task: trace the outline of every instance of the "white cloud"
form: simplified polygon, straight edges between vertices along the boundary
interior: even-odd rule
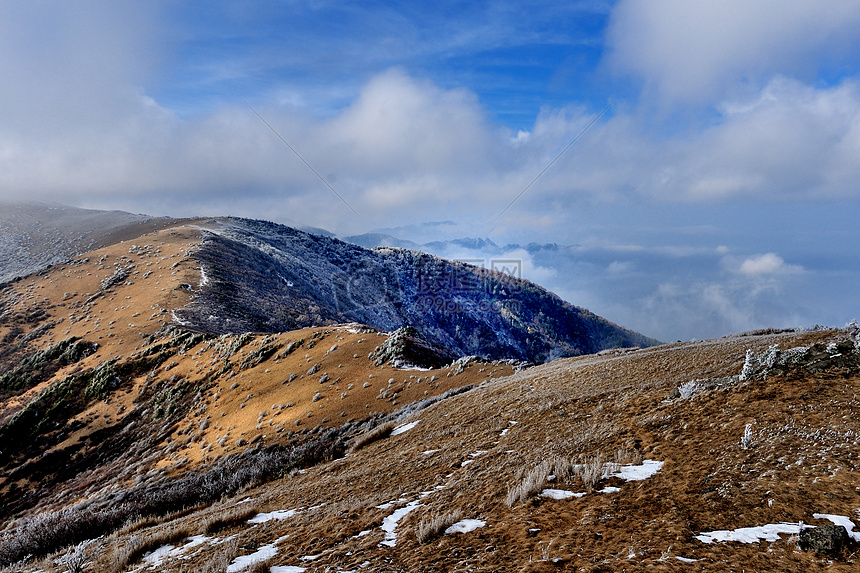
[[[651,294],[646,294],[640,307],[624,309],[625,314],[629,314],[640,330],[662,339],[676,338],[680,339],[709,338],[722,334],[735,333],[768,326],[777,327],[801,326],[802,321],[792,314],[778,299],[774,300],[772,291],[768,293],[748,284],[730,281],[701,280],[687,283],[675,282],[661,283]]]
[[[99,32],[91,39],[38,37],[42,51],[31,49],[23,37],[5,40],[12,55],[0,58],[0,66],[10,71],[10,80],[0,85],[0,94],[16,111],[17,121],[0,124],[0,184],[6,197],[44,198],[146,211],[157,205],[171,206],[170,214],[195,214],[223,205],[225,211],[262,216],[356,231],[372,225],[461,217],[486,233],[492,229],[491,220],[589,123],[596,111],[580,105],[543,110],[526,136],[494,127],[474,93],[464,89],[446,89],[396,68],[370,77],[353,102],[331,117],[315,118],[288,104],[254,104],[267,121],[368,220],[360,222],[272,132],[239,102],[201,117],[182,118],[132,87],[150,73],[151,61],[136,56],[145,40],[136,31],[136,14],[115,10],[94,18]],[[615,116],[598,122],[513,205],[495,230],[502,232],[537,221],[544,230],[563,223],[562,214],[579,204],[639,201],[677,203],[765,199],[849,197],[859,193],[855,182],[860,176],[860,86],[851,79],[833,87],[815,88],[778,76],[755,94],[721,100],[721,119],[705,130],[667,136],[651,129],[648,118],[620,102]],[[36,70],[43,63],[60,75],[24,71],[14,61],[23,53]],[[104,66],[103,78],[87,58],[97,52],[115,54]],[[79,66],[65,73],[53,60],[66,50]],[[43,109],[58,110],[56,118],[42,114]],[[64,99],[74,100],[75,109],[64,108]],[[230,207],[237,195],[244,200]]]
[[[667,102],[714,103],[747,84],[756,88],[776,74],[788,74],[809,77],[823,64],[837,62],[857,52],[860,47],[856,31],[860,23],[860,4],[853,0],[833,0],[823,3],[816,0],[723,0],[622,0],[613,10],[609,30],[610,63],[615,70],[641,77],[650,92]]]
[[[774,253],[766,253],[766,254],[750,257],[742,261],[737,269],[740,274],[752,277],[761,276],[786,274],[793,273],[802,272],[802,267],[797,265],[788,265],[781,257]]]
[[[137,86],[152,78],[164,56],[159,40],[157,23],[161,2],[131,3],[109,3],[85,0],[80,2],[34,2],[20,3],[4,2],[0,10],[0,74],[5,79],[0,85],[0,96],[4,109],[2,132],[39,138],[50,137],[58,130],[71,127],[84,128],[93,123],[103,124],[125,118],[128,103],[135,99]]]
[[[550,169],[528,195],[562,196],[569,200],[616,202],[633,198],[670,203],[701,203],[760,200],[772,201],[837,199],[857,196],[860,190],[854,182],[860,177],[860,83],[850,78],[835,86],[816,88],[785,77],[776,77],[756,93],[720,103],[722,114],[703,129],[683,129],[667,136],[652,128],[646,114],[622,107],[618,115],[594,127]],[[562,113],[542,115],[528,150],[532,157],[546,159],[546,150],[577,134],[578,123],[589,117],[584,111],[573,118]],[[554,134],[541,141],[538,133]]]

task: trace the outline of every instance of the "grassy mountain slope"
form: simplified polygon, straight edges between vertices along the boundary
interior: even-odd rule
[[[92,570],[105,571],[268,571],[651,571],[763,571],[856,570],[857,544],[828,555],[801,549],[801,522],[824,530],[833,521],[857,524],[860,420],[857,332],[823,331],[738,337],[561,360],[488,381],[478,387],[401,416],[394,432],[351,438],[356,447],[296,465],[292,457],[260,485],[202,501],[190,509],[115,526],[115,533],[77,548]],[[75,551],[66,550],[19,570],[45,570]],[[13,523],[9,535],[58,518],[54,514]],[[722,541],[719,532],[736,531],[735,536],[765,536],[753,542]],[[86,503],[89,511],[105,511],[105,500],[92,494]],[[148,474],[143,478],[166,490],[170,483]]]
[[[345,423],[374,418],[397,409],[405,399],[411,402],[513,370],[508,363],[479,367],[469,364],[445,369],[448,356],[407,336],[406,346],[418,348],[417,353],[389,343],[390,335],[362,326],[313,328],[272,335],[247,333],[219,336],[175,328],[177,312],[186,307],[200,288],[201,272],[192,255],[200,239],[200,231],[179,225],[89,253],[24,280],[6,284],[0,293],[0,460],[0,515],[4,518],[84,492],[97,483],[100,489],[167,466],[186,469],[213,462],[250,444],[289,443]],[[390,359],[404,358],[436,369],[414,370],[392,368]]]

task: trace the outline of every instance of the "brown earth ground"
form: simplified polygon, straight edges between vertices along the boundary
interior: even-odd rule
[[[695,536],[704,532],[787,522],[824,525],[813,513],[835,514],[860,520],[860,374],[853,368],[832,368],[813,373],[801,369],[753,380],[721,379],[739,374],[748,348],[760,353],[775,343],[782,349],[848,339],[844,331],[830,331],[743,336],[562,360],[514,373],[508,365],[472,363],[463,370],[410,371],[376,366],[368,357],[385,336],[346,325],[271,335],[206,339],[182,349],[155,371],[145,372],[78,415],[85,426],[55,448],[84,442],[86,434],[121,423],[148,385],[180,380],[206,382],[196,407],[152,449],[155,455],[135,473],[173,475],[248,447],[311,435],[317,426],[337,426],[469,383],[477,388],[434,404],[397,422],[409,425],[336,459],[286,476],[213,504],[131,524],[84,547],[89,571],[224,571],[236,556],[269,555],[251,570],[278,573],[305,571],[858,571],[856,548],[833,558],[799,550],[795,539],[783,534],[778,541],[702,543]],[[147,337],[159,331],[198,289],[201,278],[191,255],[199,236],[191,226],[167,229],[89,254],[86,262],[59,266],[9,286],[2,296],[28,330],[50,321],[57,323],[33,343],[45,347],[73,334],[100,343],[99,352],[58,373],[52,380],[118,356],[127,358],[148,351]],[[665,464],[646,480],[625,482],[612,476],[591,484],[558,469],[597,460],[624,463],[651,459]],[[114,273],[115,264],[134,267],[127,281],[92,299],[103,279]],[[62,553],[9,571],[66,571]],[[485,525],[467,533],[443,534],[444,527],[460,519],[481,519]],[[696,378],[715,382],[691,397],[681,398],[672,391]],[[8,420],[38,389],[3,404],[0,421]],[[587,493],[582,497],[559,500],[539,496],[542,487]],[[194,535],[206,536],[160,559],[138,548],[181,547]],[[249,524],[258,513],[290,510],[278,519]],[[541,477],[521,500],[511,498],[531,477]],[[63,500],[66,505],[92,494],[95,488]],[[37,307],[46,313],[28,323],[25,319]],[[19,491],[39,486],[24,480],[15,483]],[[532,472],[547,462],[556,467],[550,472]],[[390,521],[396,511],[408,512],[395,525]],[[3,337],[15,326],[7,321],[0,329]]]

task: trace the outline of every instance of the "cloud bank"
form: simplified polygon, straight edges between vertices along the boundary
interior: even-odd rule
[[[850,303],[804,303],[833,284],[856,291],[849,221],[860,209],[860,74],[855,63],[860,55],[860,6],[855,2],[654,0],[623,0],[600,7],[609,13],[598,70],[622,87],[620,100],[501,217],[496,217],[585,127],[608,101],[595,96],[543,108],[528,127],[506,128],[479,94],[479,79],[459,84],[425,64],[429,59],[499,52],[507,43],[526,48],[539,34],[521,10],[481,12],[483,35],[433,20],[442,33],[438,43],[405,15],[388,14],[367,29],[401,29],[358,55],[377,32],[348,40],[334,68],[342,77],[308,76],[336,55],[326,51],[300,69],[300,78],[259,89],[252,58],[197,62],[195,90],[206,84],[225,92],[191,111],[171,106],[155,94],[169,92],[171,62],[180,41],[170,25],[171,4],[115,5],[98,2],[4,4],[0,10],[0,187],[3,199],[39,199],[176,216],[230,214],[329,228],[345,234],[437,220],[453,221],[448,236],[493,236],[497,242],[562,242],[582,244],[576,263],[535,261],[535,276],[572,301],[657,337],[701,336],[770,323],[849,316]],[[362,216],[356,218],[237,96],[242,95]],[[287,66],[302,59],[298,53],[275,56],[271,48],[256,52],[257,61]],[[343,104],[322,114],[314,102],[324,92]],[[559,33],[546,42],[575,45],[579,39]],[[709,255],[677,257],[684,249]]]

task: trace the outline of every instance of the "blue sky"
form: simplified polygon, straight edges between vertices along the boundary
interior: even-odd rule
[[[170,11],[175,23],[189,35],[178,48],[159,98],[173,109],[207,112],[213,105],[231,103],[236,92],[262,103],[269,97],[299,104],[322,116],[335,114],[355,98],[363,84],[382,71],[399,66],[410,75],[429,79],[444,89],[467,88],[477,96],[486,113],[500,124],[515,129],[529,129],[541,107],[563,107],[574,100],[604,102],[611,87],[593,78],[603,50],[603,41],[610,5],[599,2],[472,3],[442,2],[410,6],[400,2],[249,3],[238,7],[209,2],[193,2]]]
[[[409,5],[391,2],[0,2],[0,198],[36,199],[173,216],[230,214],[326,228],[343,235],[388,228],[419,242],[470,236],[488,237],[501,246],[548,242],[576,247],[559,251],[509,248],[508,255],[522,258],[526,275],[572,302],[624,325],[665,340],[708,337],[764,326],[840,325],[859,316],[860,253],[857,247],[860,186],[860,2],[789,0],[622,0],[601,2],[438,2]],[[243,98],[319,172],[360,216],[345,205],[242,103]],[[616,102],[510,209],[497,216],[612,100]],[[499,253],[449,252],[450,256],[488,258]]]

